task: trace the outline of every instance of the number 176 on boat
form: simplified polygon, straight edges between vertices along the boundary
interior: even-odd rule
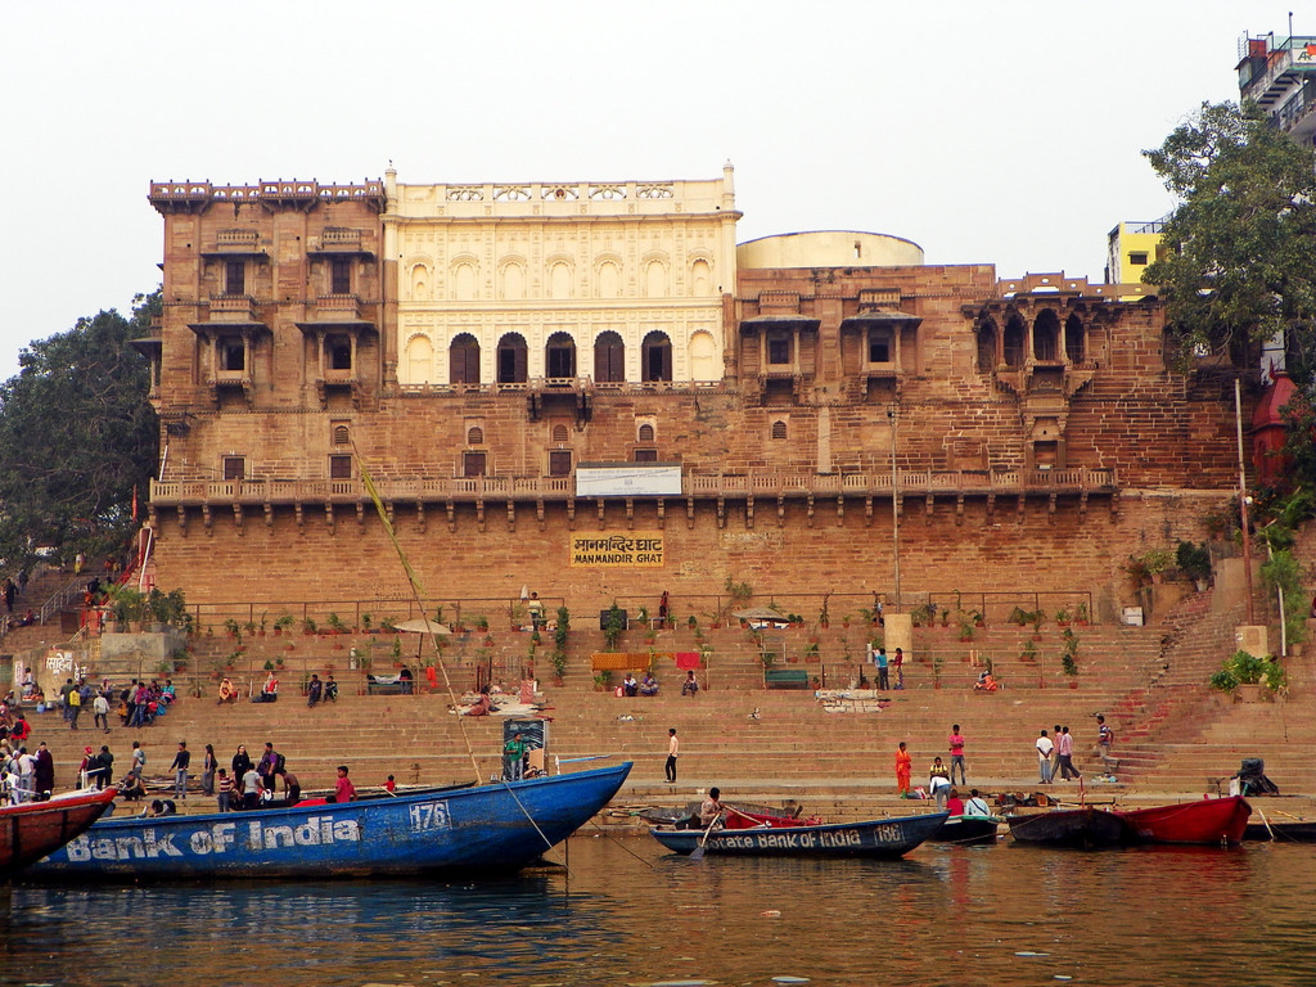
[[[411,831],[420,832],[451,829],[451,822],[447,802],[434,802],[414,804],[409,808],[410,824]]]

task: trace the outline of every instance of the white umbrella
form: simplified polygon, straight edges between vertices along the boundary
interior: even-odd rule
[[[444,636],[450,635],[451,631],[448,627],[424,617],[420,617],[393,624],[395,630],[403,632]]]

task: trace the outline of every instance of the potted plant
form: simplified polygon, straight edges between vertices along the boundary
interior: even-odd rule
[[[553,668],[553,678],[554,684],[559,686],[563,684],[564,677],[567,664],[567,657],[564,651],[560,649],[555,649],[550,656],[550,661]]]
[[[599,692],[605,692],[610,690],[611,686],[611,671],[604,669],[593,676],[593,681],[594,691]]]
[[[1063,635],[1063,647],[1061,659],[1064,674],[1070,677],[1070,689],[1077,689],[1078,684],[1076,679],[1078,668],[1076,660],[1078,649],[1079,640],[1071,629],[1066,628]]]
[[[285,613],[275,619],[273,627],[275,636],[280,636],[283,632],[291,627],[295,620],[291,614]]]
[[[1234,694],[1236,701],[1253,702],[1267,700],[1286,685],[1286,678],[1282,667],[1271,654],[1262,659],[1239,649],[1222,664],[1221,668],[1210,678],[1210,685],[1216,689]]]
[[[626,625],[626,619],[615,599],[604,617],[604,631],[605,641],[609,650],[615,650]]]
[[[1087,627],[1090,621],[1089,608],[1087,601],[1081,601],[1075,606],[1074,618],[1075,622],[1081,627]]]
[[[1208,588],[1212,570],[1210,552],[1205,542],[1198,545],[1185,541],[1179,541],[1176,551],[1176,565],[1184,576],[1193,581],[1198,592],[1203,592]]]

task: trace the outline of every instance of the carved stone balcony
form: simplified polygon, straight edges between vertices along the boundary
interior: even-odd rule
[[[234,325],[252,325],[259,324],[254,299],[247,295],[220,295],[209,298],[209,322],[214,323],[222,323]]]

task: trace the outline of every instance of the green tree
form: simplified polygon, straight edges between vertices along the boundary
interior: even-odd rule
[[[55,545],[66,558],[81,550],[92,556],[119,551],[134,528],[130,510],[135,486],[144,505],[149,478],[154,473],[158,441],[157,418],[147,400],[150,383],[148,361],[132,349],[128,341],[148,333],[151,319],[161,308],[159,291],[149,296],[137,296],[131,320],[110,309],[79,320],[71,330],[32,343],[19,354],[20,373],[0,385],[0,553],[9,562],[26,562],[37,545]]]
[[[1311,152],[1268,124],[1256,105],[1225,103],[1203,105],[1196,115],[1173,131],[1159,148],[1142,152],[1179,201],[1165,227],[1166,254],[1149,267],[1143,280],[1158,286],[1166,307],[1168,328],[1184,359],[1201,352],[1227,356],[1240,365],[1249,361],[1264,340],[1283,339],[1288,353],[1288,370],[1303,390],[1312,383],[1316,359],[1316,182]]]

